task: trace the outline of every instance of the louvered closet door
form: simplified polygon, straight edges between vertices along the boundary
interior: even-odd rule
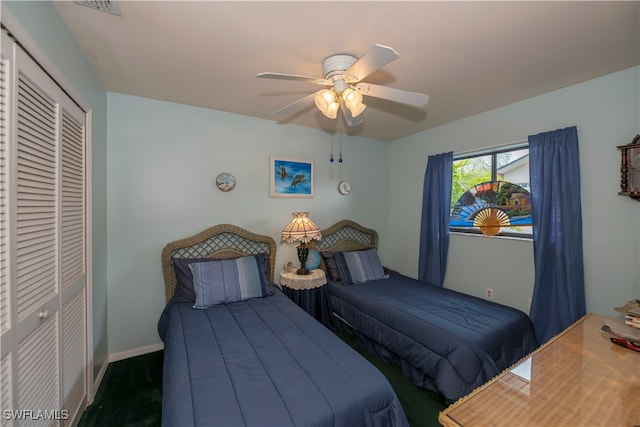
[[[8,101],[9,61],[8,52],[4,47],[12,45],[9,37],[2,31],[0,58],[0,335],[2,339],[0,350],[5,349],[5,343],[10,344],[8,339],[11,326],[10,299],[11,295],[9,287],[8,268],[8,157]],[[3,351],[0,360],[0,409],[11,408],[13,396],[12,379],[13,372],[12,367],[12,353]],[[13,425],[7,420],[3,420],[1,425]]]
[[[60,233],[61,239],[60,250],[62,309],[62,386],[63,406],[72,416],[79,413],[86,398],[87,369],[86,338],[86,264],[85,177],[85,129],[83,112],[74,105],[64,105],[61,118],[61,186]]]
[[[9,45],[3,32],[2,56],[6,66],[6,84],[3,90],[7,108],[3,121],[6,125],[2,144],[5,164],[1,174],[0,183],[4,185],[2,207],[3,222],[0,246],[3,251],[2,299],[2,331],[2,409],[34,411],[53,411],[54,420],[43,420],[40,425],[57,425],[73,421],[85,402],[87,374],[86,311],[86,276],[85,115],[34,61],[16,44]],[[8,54],[7,45],[13,48]]]

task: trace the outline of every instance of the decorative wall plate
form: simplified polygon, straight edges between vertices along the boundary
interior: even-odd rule
[[[348,195],[351,191],[351,184],[346,180],[341,180],[338,184],[338,190],[340,194],[344,195]]]
[[[227,192],[232,190],[235,188],[236,182],[235,178],[232,174],[224,172],[226,173],[220,173],[216,178],[216,186],[222,191]]]

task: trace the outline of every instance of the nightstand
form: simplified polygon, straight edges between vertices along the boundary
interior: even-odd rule
[[[329,305],[327,291],[325,286],[327,282],[324,271],[320,269],[315,269],[308,275],[299,275],[294,272],[286,272],[282,271],[280,274],[280,283],[283,289],[283,293],[317,320],[327,326],[330,324]]]

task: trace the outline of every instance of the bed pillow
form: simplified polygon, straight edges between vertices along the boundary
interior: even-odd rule
[[[267,283],[262,266],[261,256],[253,255],[233,259],[217,260],[190,264],[188,268],[192,271],[194,289],[196,298],[193,308],[202,309],[216,305],[248,300],[249,299],[268,295]]]
[[[368,282],[374,280],[387,279],[389,276],[385,272],[377,252],[375,249],[367,249],[369,250],[342,252],[336,253],[334,257],[337,270],[339,271],[342,283],[346,285],[353,284],[359,284]]]
[[[210,262],[214,260],[220,260],[216,258],[178,258],[172,257],[172,262],[174,266],[174,270],[176,279],[176,283],[173,301],[178,302],[195,303],[196,297],[194,289],[192,272],[189,267],[189,265],[195,263]],[[267,279],[270,275],[271,269],[270,257],[266,254],[259,254],[262,268]]]
[[[328,280],[334,282],[341,282],[342,278],[336,264],[336,255],[340,252],[321,252]]]
[[[174,301],[178,302],[195,303],[196,298],[193,283],[193,276],[191,271],[188,266],[193,263],[211,262],[212,258],[172,258],[176,280],[176,284],[174,292]]]

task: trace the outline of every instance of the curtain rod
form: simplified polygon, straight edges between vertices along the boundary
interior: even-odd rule
[[[494,151],[498,149],[506,149],[512,146],[520,145],[528,142],[528,139],[524,139],[515,141],[508,143],[496,145],[492,146],[466,150],[462,151],[454,151],[454,157],[469,154],[482,154],[483,152],[487,152]]]
[[[454,157],[462,156],[468,154],[482,154],[483,152],[487,152],[494,151],[498,149],[506,149],[511,146],[515,146],[529,142],[527,138],[521,140],[510,142],[511,143],[500,144],[488,147],[484,147],[476,149],[471,149],[458,152],[454,151]],[[576,130],[579,131],[579,127],[576,126]]]

